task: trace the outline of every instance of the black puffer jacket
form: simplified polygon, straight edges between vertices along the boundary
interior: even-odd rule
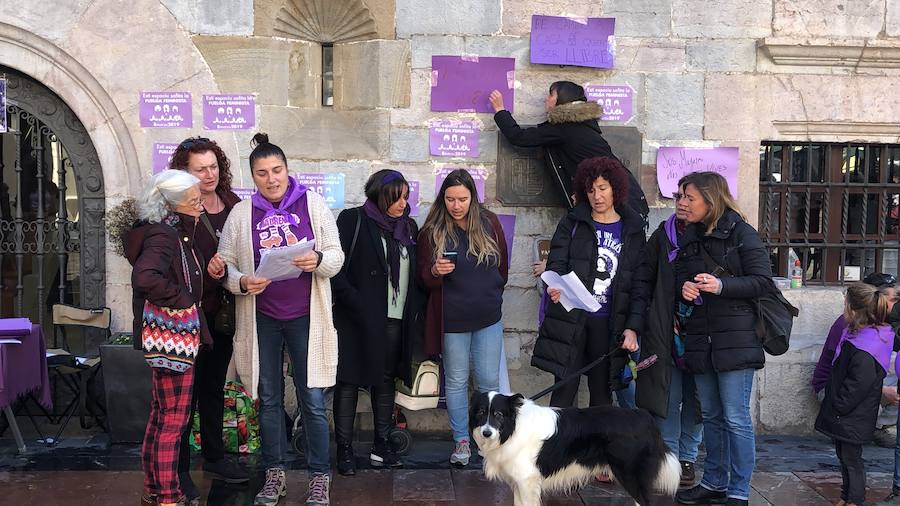
[[[875,427],[880,404],[882,383],[887,373],[870,354],[855,347],[850,341],[845,341],[842,347],[841,353],[830,375],[825,394],[815,425],[816,429],[831,438],[853,443],[864,444],[871,441]]]
[[[632,329],[640,335],[645,315],[647,290],[645,286],[647,275],[645,252],[646,241],[642,221],[637,213],[626,206],[617,207],[623,222],[621,251],[618,257],[619,264],[611,285],[613,306],[610,317],[611,349],[618,349],[622,341],[622,332],[626,329]],[[547,269],[563,275],[573,271],[589,290],[593,287],[597,272],[598,246],[596,230],[588,204],[580,203],[560,221],[552,239]],[[583,310],[566,311],[562,305],[549,302],[534,350],[531,365],[562,378],[575,370],[580,361],[575,355],[574,345],[577,337],[583,331],[587,315]],[[621,373],[626,364],[627,354],[623,350],[610,357],[610,384],[612,389],[617,390],[626,387],[621,381]]]
[[[701,223],[689,224],[680,240],[681,245],[675,268],[676,292],[679,297],[685,281],[694,281],[696,275],[702,273],[712,274],[715,267],[705,260],[700,248],[705,248],[715,263],[728,269],[733,275],[724,274],[720,277],[723,286],[720,295],[701,293],[703,303],[696,306],[684,325],[685,361],[689,372],[704,373],[710,352],[713,368],[720,372],[751,368],[758,369],[764,367],[765,357],[761,342],[755,331],[756,316],[754,300],[772,288],[771,266],[768,254],[756,231],[734,211],[729,208],[718,222],[711,235],[705,235],[706,226]]]

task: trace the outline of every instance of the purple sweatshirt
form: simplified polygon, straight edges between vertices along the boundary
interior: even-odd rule
[[[814,389],[817,394],[826,387],[832,367],[835,356],[836,349],[840,341],[841,336],[847,326],[846,320],[842,314],[834,322],[830,330],[817,364],[814,371],[811,383]]]

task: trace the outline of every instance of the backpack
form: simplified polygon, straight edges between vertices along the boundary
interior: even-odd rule
[[[402,380],[396,379],[396,404],[411,410],[432,409],[437,407],[440,394],[440,367],[435,361],[426,360],[418,364],[412,363],[414,374],[411,388],[405,385]]]

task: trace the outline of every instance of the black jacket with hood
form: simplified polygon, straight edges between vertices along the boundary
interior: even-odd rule
[[[880,406],[882,385],[886,372],[872,355],[855,347],[851,341],[845,341],[840,354],[831,372],[825,392],[825,396],[815,423],[815,428],[830,438],[857,444],[865,444],[872,440]]]

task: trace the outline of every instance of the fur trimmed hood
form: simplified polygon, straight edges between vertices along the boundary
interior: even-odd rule
[[[602,108],[598,103],[589,101],[588,102],[578,101],[553,107],[548,113],[548,122],[553,124],[568,123],[574,123],[599,119],[602,114]]]

